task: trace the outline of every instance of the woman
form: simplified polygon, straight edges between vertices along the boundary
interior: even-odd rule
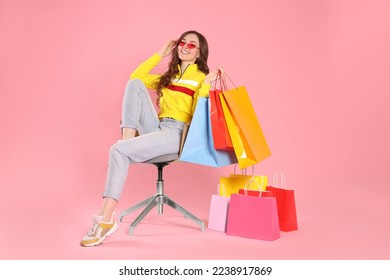
[[[180,145],[181,136],[185,123],[190,122],[199,96],[208,97],[211,82],[216,79],[219,69],[209,73],[207,62],[208,56],[208,44],[204,36],[196,31],[187,31],[181,35],[178,40],[170,40],[156,53],[137,68],[131,75],[126,87],[123,101],[122,114],[122,139],[111,147],[110,152],[106,185],[103,194],[103,204],[98,215],[93,215],[93,225],[87,234],[81,241],[81,246],[92,246],[99,245],[107,237],[117,230],[118,226],[113,217],[114,210],[118,202],[127,178],[129,164],[141,162],[166,154],[178,153]],[[164,75],[151,74],[150,72],[165,56],[172,56],[168,71]],[[150,98],[147,88],[155,89],[158,96],[157,101],[161,111],[157,114]]]

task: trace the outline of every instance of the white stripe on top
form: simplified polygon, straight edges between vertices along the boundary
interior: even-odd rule
[[[185,84],[192,85],[196,87],[199,85],[199,82],[192,80],[190,80],[176,79],[177,80],[173,79],[172,82]]]

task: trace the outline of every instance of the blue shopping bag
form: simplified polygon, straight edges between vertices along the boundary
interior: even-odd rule
[[[210,103],[209,98],[199,96],[196,107],[182,152],[180,158],[181,161],[189,162],[214,167],[219,167],[237,163],[237,159],[235,155],[234,151],[222,151],[214,149],[214,144],[212,134],[210,115]]]

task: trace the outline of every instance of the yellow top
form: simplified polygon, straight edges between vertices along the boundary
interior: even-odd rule
[[[183,122],[188,123],[191,121],[196,105],[198,97],[208,97],[209,95],[210,85],[203,83],[206,76],[204,73],[199,70],[197,64],[191,64],[182,72],[178,64],[179,74],[172,81],[171,85],[162,89],[162,95],[159,101],[160,110],[159,114],[159,118],[170,117]],[[162,60],[161,56],[156,53],[143,63],[131,74],[130,79],[139,79],[144,83],[147,88],[156,89],[154,84],[156,80],[160,79],[161,75],[159,74],[151,74],[150,71]]]

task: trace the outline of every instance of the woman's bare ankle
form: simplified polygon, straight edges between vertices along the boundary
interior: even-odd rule
[[[135,129],[131,128],[122,128],[122,140],[127,140],[135,137],[137,132]]]

